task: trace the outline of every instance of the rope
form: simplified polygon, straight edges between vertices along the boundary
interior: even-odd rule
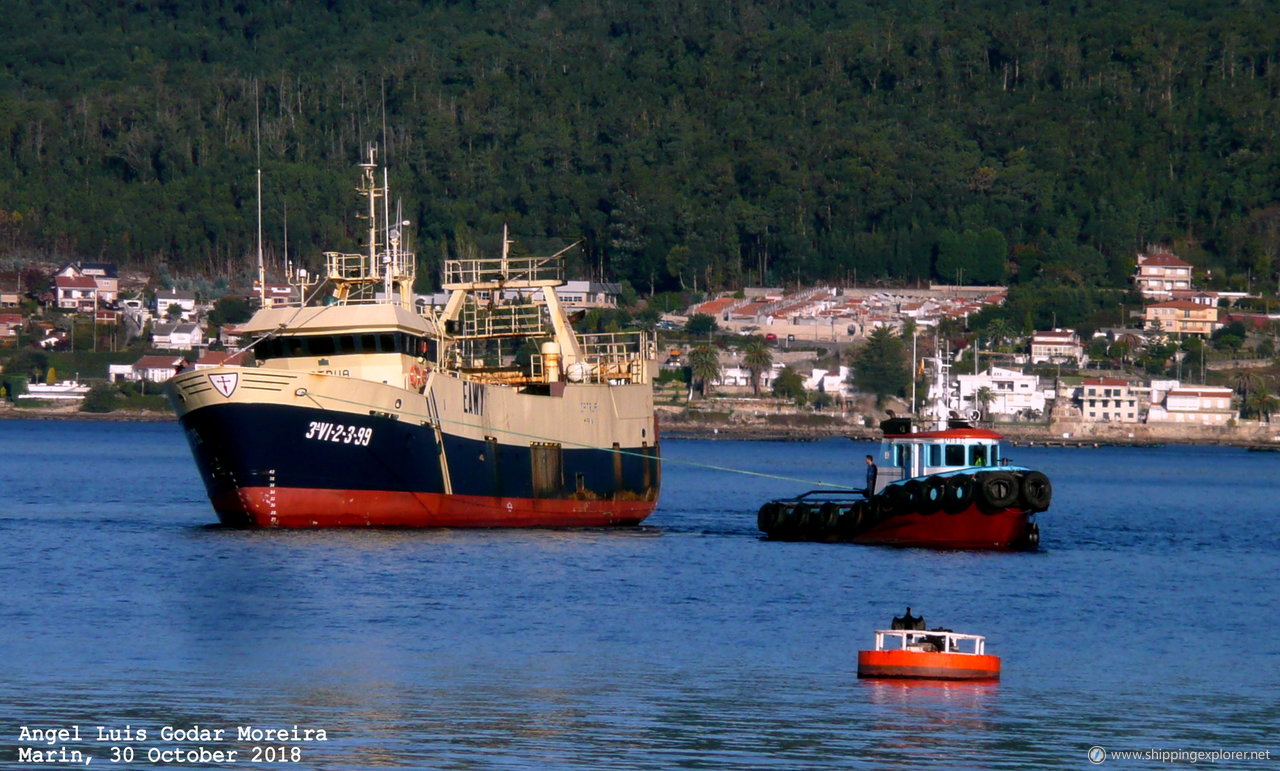
[[[660,463],[681,465],[696,468],[803,484],[813,487],[826,487],[842,489],[848,489],[848,485],[777,474],[749,470],[694,461],[657,457]],[[616,453],[620,455],[647,459],[655,457],[639,452],[622,449],[604,448],[585,443],[517,431],[509,429],[492,429],[479,424],[438,416],[439,423],[484,431],[491,430],[511,436],[538,441],[554,441],[560,444],[583,448]],[[319,396],[308,391],[308,397],[319,406],[320,399],[363,408],[371,408],[377,406],[335,396]],[[430,422],[430,415],[405,410],[404,414]]]

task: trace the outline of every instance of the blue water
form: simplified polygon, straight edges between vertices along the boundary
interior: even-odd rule
[[[252,725],[324,729],[329,741],[302,743],[302,768],[602,769],[1082,768],[1088,748],[1266,751],[1280,759],[1280,455],[1223,448],[1011,449],[1014,461],[1045,470],[1056,486],[1053,507],[1040,517],[1043,549],[1029,554],[960,553],[761,541],[754,511],[768,497],[801,492],[817,481],[859,484],[866,444],[667,441],[662,505],[642,529],[576,531],[237,531],[218,528],[177,425],[0,421],[0,764],[17,758],[21,727],[81,727],[82,741],[65,744],[94,755],[93,766],[151,768],[150,763],[108,764],[104,745],[86,740],[95,727],[148,729],[136,752],[178,746],[157,736],[162,725],[228,729]],[[907,604],[933,624],[988,635],[988,651],[1003,657],[1003,679],[992,685],[858,681],[855,652]],[[204,746],[240,750],[238,762],[196,768],[282,767],[247,762],[248,744],[233,738]],[[1106,766],[1163,768],[1154,761],[1114,760]],[[752,477],[707,466],[757,471]]]

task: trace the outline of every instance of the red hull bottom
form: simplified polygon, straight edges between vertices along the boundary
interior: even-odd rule
[[[888,678],[944,680],[994,680],[1000,677],[1000,660],[996,656],[901,650],[882,650],[878,651],[860,651],[858,658],[858,678]]]
[[[541,499],[448,495],[436,493],[255,487],[240,489],[217,496],[212,502],[222,524],[241,527],[318,528],[333,527],[436,527],[449,528],[472,527],[584,527],[636,525],[650,515],[657,503],[649,500],[603,500]]]
[[[992,513],[983,512],[976,504],[959,513],[953,514],[940,511],[928,514],[905,513],[894,516],[854,536],[850,541],[860,544],[947,549],[1025,549],[1031,529],[1031,514],[1019,508],[1008,508]]]

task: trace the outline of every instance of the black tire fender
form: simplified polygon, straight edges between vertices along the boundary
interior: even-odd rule
[[[1024,475],[1021,484],[1021,501],[1024,507],[1031,511],[1043,511],[1049,507],[1052,496],[1052,486],[1047,476],[1039,471],[1031,471]]]
[[[974,500],[976,489],[976,484],[973,476],[965,474],[958,474],[947,478],[946,485],[946,493],[943,507],[949,514],[957,514],[968,508]]]
[[[918,505],[922,514],[928,514],[938,511],[943,505],[946,494],[946,483],[944,478],[936,476],[930,476],[921,481],[921,490],[920,501]]]
[[[1003,471],[994,471],[977,474],[977,485],[979,499],[984,509],[990,514],[1007,508],[1018,502],[1020,487],[1018,481],[1011,473]]]

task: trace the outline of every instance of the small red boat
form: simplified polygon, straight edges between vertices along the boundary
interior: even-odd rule
[[[912,617],[908,608],[905,619],[895,617],[892,629],[876,631],[875,649],[858,651],[858,678],[884,678],[946,680],[997,680],[1000,675],[1000,658],[985,653],[985,636],[963,634],[944,629],[924,630],[923,617]]]

